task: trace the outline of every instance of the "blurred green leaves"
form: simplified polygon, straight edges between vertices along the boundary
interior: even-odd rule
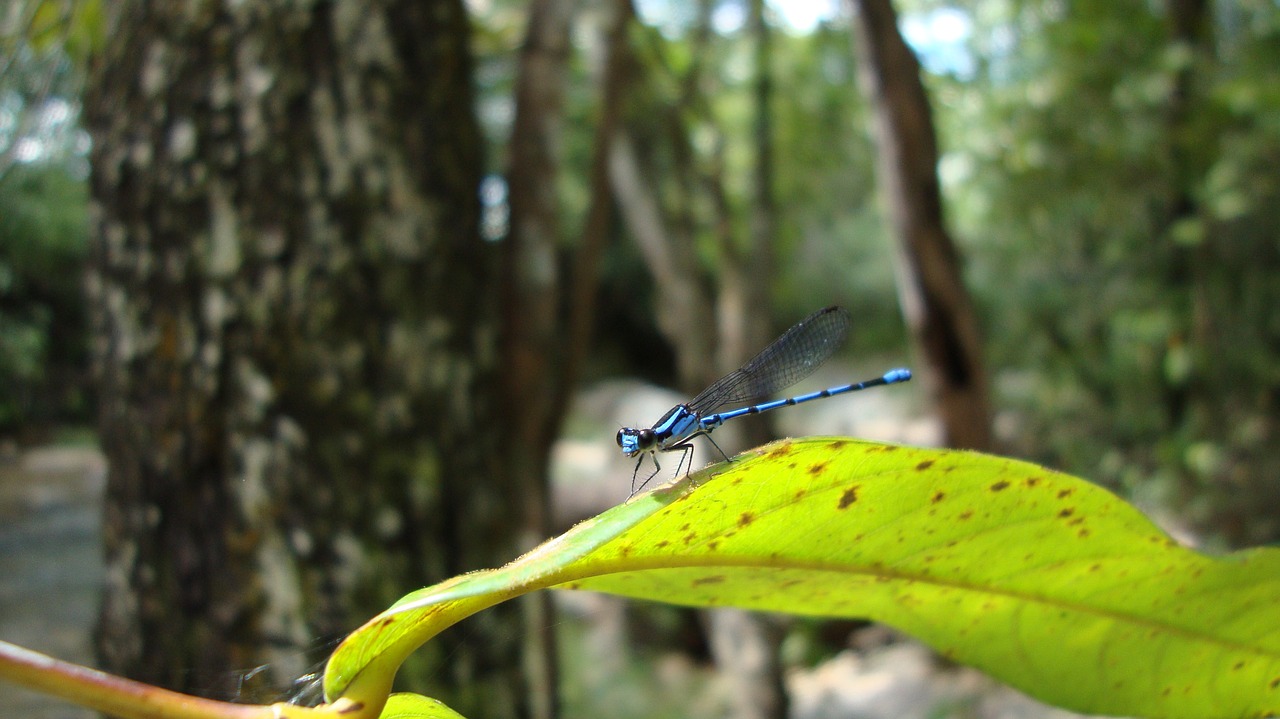
[[[1268,508],[1280,501],[1273,477],[1280,468],[1275,405],[1280,379],[1280,326],[1274,311],[1280,297],[1280,185],[1274,170],[1280,158],[1280,11],[1273,3],[1246,1],[1199,18],[1173,16],[1189,7],[1173,3],[1143,6],[1087,1],[1064,6],[1046,2],[1017,3],[989,0],[975,7],[974,47],[988,54],[973,82],[942,82],[963,112],[942,111],[944,146],[968,168],[962,179],[947,186],[968,254],[970,283],[985,309],[994,369],[1016,452],[1093,475],[1099,481],[1161,497],[1201,528],[1236,544],[1275,541],[1280,531]],[[1183,23],[1202,28],[1199,35],[1179,35]],[[1200,461],[1211,445],[1215,462]]]
[[[0,179],[0,430],[15,431],[34,421],[82,419],[86,410],[85,381],[87,350],[86,315],[81,286],[87,249],[86,190],[84,182],[70,176],[63,167],[48,165],[18,165]]]

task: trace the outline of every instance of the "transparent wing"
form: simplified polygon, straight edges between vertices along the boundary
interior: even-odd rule
[[[687,404],[696,416],[705,416],[726,405],[741,404],[775,393],[798,382],[811,374],[828,359],[845,342],[851,322],[850,314],[841,307],[833,306],[819,310],[792,327],[739,369],[722,377]]]

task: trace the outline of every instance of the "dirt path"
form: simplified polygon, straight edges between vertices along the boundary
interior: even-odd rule
[[[57,447],[27,451],[15,458],[0,460],[0,639],[78,663],[93,665],[90,640],[102,581],[100,500],[105,474],[105,463],[96,449],[80,447]],[[87,719],[98,716],[93,712],[0,682],[0,714],[27,719]]]

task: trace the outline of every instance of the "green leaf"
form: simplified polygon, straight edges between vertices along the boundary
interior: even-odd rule
[[[1043,701],[1083,712],[1153,717],[1259,716],[1280,711],[1280,551],[1261,549],[1214,558],[1178,546],[1135,509],[1095,485],[1027,463],[960,451],[916,449],[842,439],[821,438],[772,444],[731,465],[719,465],[602,514],[499,570],[474,573],[410,595],[351,636],[336,652],[326,675],[326,693],[371,703],[386,692],[395,669],[411,649],[463,616],[529,590],[556,585],[696,606],[733,606],[798,614],[876,619],[913,634],[952,659],[975,666]]]
[[[100,48],[103,40],[104,22],[101,0],[74,0],[59,2],[44,0],[37,3],[25,38],[36,51],[44,52],[61,47],[75,62],[84,63],[90,53]]]
[[[461,715],[438,700],[411,693],[397,693],[390,696],[380,715],[380,719],[463,719]]]

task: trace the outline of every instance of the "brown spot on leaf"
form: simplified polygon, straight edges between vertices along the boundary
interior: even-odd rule
[[[1066,488],[1059,491],[1057,495],[1058,499],[1064,499],[1070,496],[1074,493],[1074,489],[1070,488]]]
[[[725,577],[722,575],[714,575],[696,579],[692,581],[693,586],[697,586],[721,583],[725,581]]]
[[[656,543],[656,548],[660,549],[664,548],[669,545],[669,540],[664,539]]]
[[[718,548],[720,541],[718,540],[710,540],[707,545],[709,551],[714,551]]]
[[[829,443],[828,448],[835,450],[843,447],[849,443],[845,440],[835,440]]]
[[[784,457],[791,453],[792,445],[789,441],[787,442],[783,442],[777,445],[768,453],[767,458],[776,459]]]
[[[1273,690],[1277,689],[1280,685],[1280,675],[1269,682],[1269,687]]]
[[[933,460],[924,460],[917,464],[916,469],[918,471],[923,471],[929,469],[936,462]]]
[[[793,496],[795,500],[799,500],[803,498],[807,493],[807,489],[801,488],[795,492]]]
[[[972,517],[974,513],[973,509],[968,509],[960,513],[959,519],[966,520]]]
[[[1059,517],[1066,518],[1072,516],[1074,513],[1074,508],[1067,507],[1061,510],[1058,514]]]
[[[1232,667],[1233,671],[1238,671],[1245,666],[1245,661],[1238,661]]]
[[[1025,480],[1026,486],[1031,487],[1035,487],[1041,482],[1043,478],[1039,477],[1030,477]]]
[[[858,488],[856,485],[845,490],[842,494],[838,504],[838,509],[844,510],[857,501],[857,492]]]
[[[755,517],[752,512],[742,512],[737,523],[741,527],[745,527],[749,525],[754,521]]]
[[[1086,538],[1090,535],[1090,531],[1086,528],[1082,528],[1076,533],[1081,539]]]
[[[998,492],[1003,490],[1009,487],[1009,482],[1002,480],[995,483],[990,486],[990,490],[994,492]]]
[[[930,501],[935,504],[940,502],[945,499],[946,493],[943,491],[938,491],[931,497]]]
[[[829,461],[824,461],[813,464],[809,467],[808,472],[810,474],[816,476],[820,475],[830,463]]]

